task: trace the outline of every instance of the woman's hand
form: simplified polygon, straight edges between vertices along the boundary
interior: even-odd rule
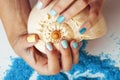
[[[38,51],[34,46],[37,42],[39,39],[37,35],[35,34],[27,34],[27,22],[28,16],[30,12],[30,5],[28,0],[12,0],[11,2],[8,0],[2,1],[4,0],[0,0],[0,16],[2,21],[4,25],[5,30],[9,41],[12,47],[16,53],[17,54],[23,58],[31,67],[41,74],[48,75],[56,74],[60,72],[61,70],[66,71],[70,70],[72,66],[73,62],[75,65],[78,61],[79,54],[78,50],[81,44],[78,43],[73,40],[70,42],[65,41],[67,40],[62,40],[60,43],[60,52],[57,51],[52,43],[46,43],[46,54],[48,55],[45,55]]]
[[[72,65],[73,64],[77,64],[79,59],[79,48],[81,44],[78,43],[73,40],[71,42],[69,47],[69,42],[65,41],[67,40],[63,40],[59,43],[60,45],[60,52],[57,51],[53,44],[49,42],[50,43],[46,43],[46,54],[47,55],[43,54],[37,50],[34,46],[37,42],[40,39],[36,36],[38,35],[32,34],[31,35],[23,34],[21,35],[17,35],[20,36],[16,38],[16,40],[15,44],[12,44],[13,48],[17,54],[23,58],[29,65],[33,67],[33,69],[34,69],[41,74],[46,75],[51,75],[59,73],[62,69],[62,71],[67,71],[71,69]],[[19,25],[18,27],[20,27]]]
[[[60,23],[61,23],[68,20],[77,14],[80,13],[84,10],[89,7],[89,15],[85,22],[81,27],[80,32],[80,34],[83,34],[87,31],[85,30],[89,30],[96,22],[98,18],[101,11],[102,3],[103,5],[103,0],[57,0],[55,5],[53,7],[50,12],[51,15],[54,16],[58,14],[59,14],[59,16],[56,21]],[[38,0],[37,8],[40,9],[45,7],[54,0]]]

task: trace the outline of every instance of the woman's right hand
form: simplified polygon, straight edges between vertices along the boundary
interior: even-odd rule
[[[47,55],[43,54],[37,50],[34,46],[37,42],[39,39],[37,35],[33,34],[29,35],[28,34],[25,34],[21,35],[17,35],[20,37],[16,37],[16,42],[14,41],[12,42],[15,42],[13,46],[13,48],[17,54],[23,58],[29,65],[39,73],[45,75],[53,75],[58,73],[62,70],[63,71],[67,71],[71,69],[72,65],[73,64],[77,64],[79,59],[79,48],[81,44],[76,42],[77,41],[73,40],[70,43],[70,45],[66,40],[62,40],[60,43],[60,52],[58,52],[52,43],[46,43],[46,54]]]
[[[46,43],[46,55],[44,55],[33,46],[37,43],[37,42],[39,39],[37,35],[33,34],[28,34],[27,31],[27,22],[30,11],[30,7],[29,0],[14,0],[11,2],[8,0],[0,0],[0,17],[3,23],[4,27],[5,30],[9,41],[13,49],[16,53],[16,54],[20,56],[34,69],[39,73],[45,75],[51,75],[59,73],[62,69],[62,71],[67,71],[71,69],[73,63],[75,64],[78,62],[79,58],[79,54],[78,50],[80,46],[79,44],[74,41],[76,40],[72,40],[70,43],[65,40],[62,40],[60,43],[60,52],[57,51],[52,43]],[[8,15],[9,12],[9,17]],[[60,58],[59,56],[60,54]]]

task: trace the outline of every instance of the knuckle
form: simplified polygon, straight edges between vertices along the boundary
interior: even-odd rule
[[[79,63],[78,62],[78,59],[77,61],[72,62],[75,64]]]
[[[97,10],[93,12],[93,15],[96,17],[100,16],[99,15],[99,10],[98,12]]]
[[[78,55],[79,54],[78,49],[77,49],[73,51],[73,55]]]
[[[87,5],[89,1],[90,0],[82,0],[82,3],[83,5]]]
[[[64,53],[63,56],[67,57],[65,58],[71,57],[71,52],[67,51],[69,52]]]
[[[99,11],[95,10],[90,13],[91,16],[91,20],[92,19],[96,20],[99,16],[100,12],[99,14]]]
[[[54,75],[59,73],[61,71],[58,69],[53,69],[49,71],[50,75]]]
[[[67,21],[68,20],[69,20],[74,12],[73,10],[71,10],[64,12],[63,15]],[[75,10],[75,9],[74,8],[74,10]]]
[[[71,65],[70,67],[67,67],[62,70],[64,71],[69,71],[71,69]]]
[[[18,38],[13,41],[15,42],[12,42],[11,46],[14,50],[16,54],[20,56],[20,52],[24,51],[22,49],[24,48],[18,48],[18,46],[21,47],[23,46],[19,44],[21,43],[18,43],[23,41],[21,39],[23,38]]]
[[[72,67],[72,65],[73,61],[72,63],[65,66],[63,66],[63,71],[69,71]]]
[[[61,9],[63,9],[61,5],[57,4],[53,7],[58,14],[63,10]]]
[[[93,7],[92,7],[90,11],[90,15],[93,17],[97,18],[99,16],[100,12],[97,8]]]

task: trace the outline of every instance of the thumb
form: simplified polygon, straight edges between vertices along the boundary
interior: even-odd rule
[[[25,34],[27,35],[23,35],[21,38],[21,41],[19,42],[23,42],[22,45],[23,43],[22,47],[26,48],[34,46],[38,41],[39,39],[38,35],[34,34]]]

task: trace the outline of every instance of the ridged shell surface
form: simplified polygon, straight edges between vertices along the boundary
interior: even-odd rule
[[[55,1],[52,2],[52,3],[45,8],[40,10],[37,9],[36,6],[33,8],[30,14],[28,22],[28,33],[34,33],[38,34],[40,39],[38,43],[35,46],[37,49],[43,53],[47,52],[45,50],[45,46],[46,42],[52,42],[57,49],[59,50],[59,41],[62,39],[67,39],[68,41],[72,39],[77,39],[75,40],[80,41],[84,39],[86,40],[99,38],[103,36],[106,32],[106,26],[104,18],[102,15],[102,13],[99,17],[98,21],[93,25],[91,29],[86,32],[85,34],[81,35],[79,32],[79,30],[81,26],[87,18],[88,17],[88,13],[89,12],[85,11],[75,16],[71,19],[61,24],[60,24],[56,22],[56,17],[57,19],[58,15],[56,16],[51,16],[49,12],[50,12],[51,9],[55,3]]]

